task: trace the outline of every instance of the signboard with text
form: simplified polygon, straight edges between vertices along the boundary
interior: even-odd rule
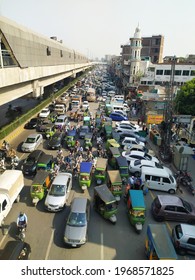
[[[147,124],[160,124],[163,120],[163,118],[164,120],[163,115],[148,115],[147,118]]]

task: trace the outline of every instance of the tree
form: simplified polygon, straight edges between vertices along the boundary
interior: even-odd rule
[[[190,81],[185,83],[181,88],[174,100],[174,111],[179,114],[183,114],[195,116],[195,78]]]

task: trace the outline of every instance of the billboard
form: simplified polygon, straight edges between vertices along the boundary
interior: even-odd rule
[[[160,124],[164,119],[163,115],[147,115],[147,124]]]

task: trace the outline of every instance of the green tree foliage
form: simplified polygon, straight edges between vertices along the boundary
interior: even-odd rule
[[[183,114],[195,116],[195,78],[190,81],[185,83],[181,88],[174,100],[174,111],[179,114]]]

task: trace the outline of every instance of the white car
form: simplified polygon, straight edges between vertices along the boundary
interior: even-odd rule
[[[122,156],[126,157],[127,161],[131,162],[131,161],[146,159],[144,160],[149,160],[159,163],[159,162],[158,158],[155,157],[148,154],[149,153],[138,151],[124,151],[123,153],[122,151]]]
[[[151,167],[167,170],[168,173],[173,176],[173,175],[172,171],[168,168],[164,166],[159,163],[149,160],[134,160],[136,161],[131,161],[129,165],[129,169],[130,173],[135,175],[136,176],[140,176],[141,174],[141,170],[142,166]]]
[[[84,110],[89,109],[89,102],[87,101],[83,101],[83,102],[82,106]]]
[[[24,152],[31,152],[37,149],[39,145],[43,142],[43,138],[42,134],[30,134],[23,143],[21,147],[21,150]]]
[[[142,129],[140,126],[130,121],[123,121],[119,122],[116,122],[115,126],[116,126],[117,129],[120,125],[126,124],[124,125],[128,125],[132,127],[136,127],[134,128],[138,131],[141,131]]]
[[[133,145],[138,145],[145,146],[145,143],[137,140],[136,138],[130,137],[125,137],[123,141],[122,140],[122,144],[123,148],[125,146],[129,148]]]
[[[113,110],[114,113],[118,113],[126,117],[127,117],[127,113],[125,111],[119,110]]]
[[[39,117],[43,118],[47,118],[50,114],[50,109],[48,108],[44,108],[44,110],[43,108],[39,114]]]
[[[121,124],[115,129],[117,133],[118,132],[138,132],[139,130],[134,126],[132,126],[128,124]]]

